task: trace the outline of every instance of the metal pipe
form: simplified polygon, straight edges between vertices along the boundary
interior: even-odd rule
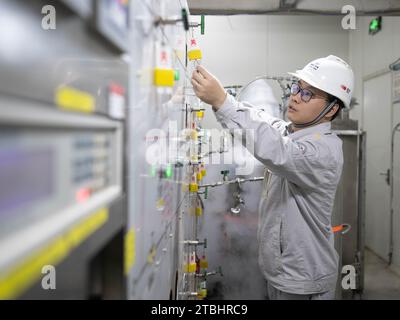
[[[292,81],[296,79],[294,77],[284,76],[274,76],[262,75],[264,76],[259,76],[249,82],[242,87],[237,98],[239,100],[241,94],[248,86],[254,82],[262,79],[265,80],[274,80],[278,82],[283,92],[285,91],[285,88],[283,84],[281,83],[284,81]]]
[[[259,181],[264,180],[264,177],[255,177],[246,179],[238,178],[231,180],[225,181],[221,181],[213,183],[207,184],[199,185],[199,188],[215,187],[219,186],[232,184],[237,183],[241,183],[255,181]]]
[[[391,265],[392,261],[394,247],[393,230],[394,207],[394,200],[393,202],[394,194],[394,176],[393,172],[394,162],[394,140],[396,132],[400,131],[399,129],[400,127],[400,123],[399,123],[393,128],[391,138],[391,152],[390,173],[390,215],[389,246],[389,260],[388,264]]]
[[[329,10],[331,11],[325,10],[297,9],[274,9],[268,10],[246,9],[222,9],[192,8],[190,11],[192,16],[193,15],[241,15],[245,14],[252,15],[277,15],[288,16],[311,15],[334,16],[343,16],[342,12],[338,10]],[[372,10],[368,11],[364,10],[357,10],[357,16],[398,16],[400,13],[399,9],[393,8],[395,9]]]

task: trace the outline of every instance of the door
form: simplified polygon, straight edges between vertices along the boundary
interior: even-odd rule
[[[386,261],[388,260],[389,246],[390,204],[390,188],[388,182],[388,170],[390,167],[390,150],[392,119],[391,88],[391,74],[387,73],[368,80],[364,81],[364,97],[363,126],[366,133],[366,226],[366,233],[365,238],[366,246]]]

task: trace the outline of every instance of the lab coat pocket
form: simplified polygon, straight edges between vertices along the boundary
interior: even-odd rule
[[[280,253],[282,257],[287,248],[287,233],[285,217],[283,217],[281,218],[280,227]]]
[[[282,229],[282,217],[276,218],[276,222],[273,228],[272,234],[273,234],[271,242],[273,254],[274,267],[278,272],[282,271],[282,252],[283,254],[282,237],[283,234]]]
[[[286,228],[285,221],[283,221],[282,226],[281,240],[282,252],[281,259],[282,263],[282,267],[284,271],[285,276],[291,279],[298,280],[300,281],[310,279],[310,273],[305,269],[304,252],[305,248],[304,243],[304,239],[301,238],[302,233],[295,234],[298,230],[294,232],[289,232]]]
[[[272,223],[266,226],[262,233],[264,235],[262,239],[260,239],[260,245],[262,262],[262,266],[268,274],[276,276],[282,273],[282,265],[280,249],[280,238],[281,218],[277,216]]]

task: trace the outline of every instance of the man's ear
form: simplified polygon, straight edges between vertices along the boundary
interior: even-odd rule
[[[337,104],[335,104],[325,116],[325,117],[332,118],[339,110],[339,105]]]

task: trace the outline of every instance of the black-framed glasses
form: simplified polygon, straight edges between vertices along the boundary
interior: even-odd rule
[[[324,97],[316,94],[310,90],[301,88],[298,82],[294,82],[291,86],[291,95],[296,95],[300,92],[301,97],[302,101],[306,102],[306,103],[310,101],[313,97],[319,97],[325,99],[327,99],[327,97]]]

